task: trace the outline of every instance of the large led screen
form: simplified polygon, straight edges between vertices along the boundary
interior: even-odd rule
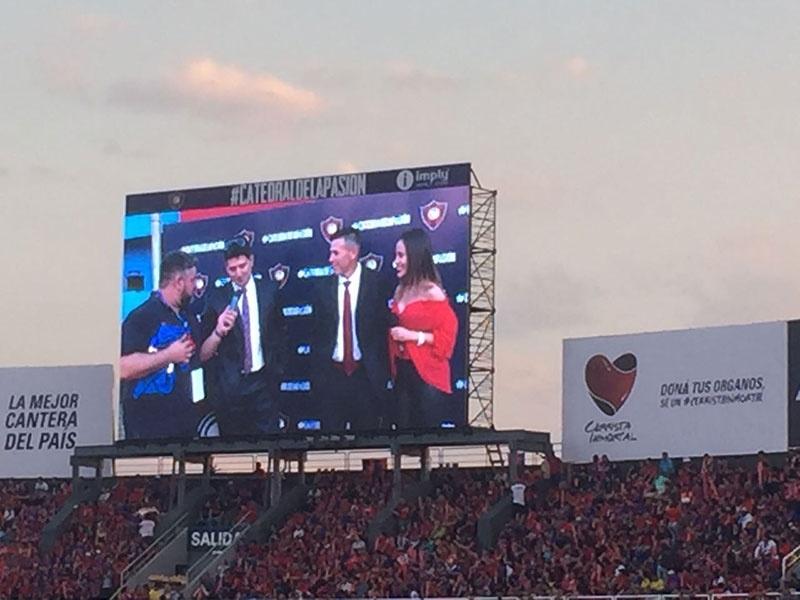
[[[119,439],[226,437],[304,430],[341,431],[446,428],[466,425],[470,209],[470,165],[460,164],[129,195],[127,199],[122,290]]]

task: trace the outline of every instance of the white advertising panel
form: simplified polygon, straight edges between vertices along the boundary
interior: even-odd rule
[[[111,365],[84,366],[0,368],[0,441],[2,452],[0,463],[0,477],[65,477],[71,475],[69,460],[75,446],[107,444],[112,443],[112,405],[113,371]]]
[[[566,461],[589,462],[593,456],[606,454],[612,460],[656,458],[665,450],[673,457],[701,456],[705,453],[723,455],[786,451],[787,447],[787,326],[785,322],[770,323],[564,340],[563,349],[563,456]]]

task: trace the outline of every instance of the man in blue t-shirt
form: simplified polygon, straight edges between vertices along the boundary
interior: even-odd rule
[[[120,368],[122,413],[126,439],[134,439],[194,437],[200,415],[192,400],[192,371],[200,366],[195,346],[201,337],[198,317],[185,309],[194,294],[197,271],[195,258],[183,252],[173,252],[165,255],[160,268],[159,289],[146,301],[130,313],[123,323]]]
[[[669,456],[668,452],[664,451],[659,462],[658,468],[660,474],[667,478],[671,478],[675,472],[675,466],[673,460]]]

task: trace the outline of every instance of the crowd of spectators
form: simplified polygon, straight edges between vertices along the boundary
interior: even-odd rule
[[[705,457],[700,461],[675,461],[664,452],[661,459],[619,466],[600,456],[587,468],[574,468],[563,483],[544,479],[537,470],[526,471],[527,506],[507,525],[491,555],[498,569],[490,586],[472,585],[471,592],[477,593],[491,589],[493,593],[582,594],[739,593],[778,591],[781,586],[781,558],[798,544],[800,519],[800,462],[793,456],[782,467],[772,467],[761,453],[755,465]]]
[[[433,493],[409,503],[401,502],[393,512],[399,529],[395,535],[379,535],[375,541],[374,562],[379,569],[368,581],[370,593],[382,596],[409,596],[413,594],[428,597],[461,595],[468,593],[465,572],[481,562],[476,543],[478,518],[507,493],[507,484],[504,472],[487,469],[439,469],[432,473]]]
[[[455,564],[466,564],[474,555],[477,518],[505,494],[506,485],[502,474],[492,470],[442,469],[432,474],[433,492],[409,502],[400,501],[393,510],[395,533],[378,533],[373,548],[369,548],[368,529],[379,510],[389,502],[391,491],[391,473],[331,473],[320,477],[305,510],[294,514],[266,544],[248,544],[240,549],[234,561],[213,581],[204,582],[195,598],[307,597],[406,597],[414,593],[426,596],[445,595],[446,587],[437,583],[449,577]]]
[[[243,519],[252,522],[257,516],[264,502],[266,491],[264,476],[246,477],[240,477],[233,478],[222,478],[213,480],[211,485],[214,493],[207,498],[202,509],[198,525],[211,528],[228,527]]]
[[[71,491],[71,485],[65,480],[53,479],[39,480],[0,480],[0,599],[23,597],[34,597],[28,592],[33,590],[26,579],[28,570],[38,561],[40,540],[45,526],[61,507]]]
[[[243,593],[258,597],[275,597],[299,594],[321,597],[342,596],[350,578],[338,578],[340,572],[355,573],[365,570],[371,556],[367,541],[367,528],[378,512],[389,500],[392,482],[391,474],[378,471],[371,473],[328,472],[316,476],[316,482],[304,509],[293,514],[266,544],[251,543],[242,545],[235,558],[214,581],[203,582],[195,598],[234,598]]]
[[[567,467],[554,458],[537,467],[522,469],[513,518],[505,525],[494,548],[482,550],[477,543],[476,520],[511,489],[504,471],[441,469],[433,472],[434,492],[415,501],[398,504],[394,511],[396,531],[378,535],[371,549],[366,540],[367,525],[389,490],[386,478],[374,482],[355,474],[336,474],[317,488],[308,511],[295,514],[266,545],[252,544],[240,549],[235,561],[214,581],[207,581],[195,598],[322,597],[451,597],[511,595],[582,595],[686,593],[757,593],[781,589],[781,558],[800,541],[800,459],[791,456],[782,466],[771,466],[763,453],[752,463],[706,457],[695,461],[675,461],[665,453],[659,460],[617,464],[598,456],[591,465]]]
[[[800,542],[800,457],[793,454],[774,464],[763,454],[749,461],[706,457],[693,461],[675,460],[664,453],[660,459],[617,464],[599,456],[589,465],[563,465],[556,459],[522,469],[514,487],[513,513],[492,548],[480,548],[477,532],[478,519],[512,491],[505,470],[443,468],[431,472],[431,493],[394,505],[390,525],[369,540],[370,524],[391,499],[392,474],[384,472],[330,472],[317,475],[304,508],[290,515],[265,543],[242,543],[226,566],[196,590],[194,600],[284,597],[451,597],[513,595],[625,595],[697,593],[759,593],[781,589],[781,559]],[[168,508],[169,484],[162,478],[123,478],[92,502],[78,507],[50,553],[40,554],[39,546],[44,526],[70,494],[68,481],[0,481],[0,599],[46,597],[70,599],[107,596],[117,587],[121,570],[150,543],[159,515]],[[202,518],[209,525],[229,525],[248,513],[255,515],[264,495],[264,478],[215,481],[215,494],[204,507]],[[125,600],[152,599],[154,590],[143,587],[124,593]]]
[[[64,503],[70,493],[67,482],[49,484],[51,489],[39,492],[41,501],[38,505],[29,503],[23,506],[14,520],[23,517],[28,527],[16,531],[20,541],[0,545],[0,552],[10,547],[11,551],[3,554],[4,561],[0,567],[0,599],[37,598],[83,599],[109,596],[117,586],[122,569],[151,542],[158,516],[167,509],[169,494],[168,482],[155,478],[137,478],[121,479],[100,494],[96,501],[77,506],[67,526],[49,552],[41,552],[39,546],[43,526]],[[36,512],[22,517],[32,506]]]

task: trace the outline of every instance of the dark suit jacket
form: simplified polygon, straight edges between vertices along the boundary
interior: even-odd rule
[[[287,357],[287,328],[282,312],[281,294],[276,283],[263,279],[254,279],[257,293],[261,341],[267,377],[266,384],[277,383],[285,368]],[[239,386],[242,378],[243,352],[244,346],[243,331],[237,316],[237,322],[220,344],[216,355],[205,364],[211,387],[224,396],[239,395],[242,391]],[[202,321],[204,340],[214,331],[219,314],[225,310],[233,296],[233,287],[230,282],[224,286],[210,291]]]
[[[388,332],[390,320],[390,313],[387,302],[391,295],[391,289],[385,279],[381,275],[362,266],[355,316],[355,330],[362,356],[361,362],[376,396],[383,398],[386,394],[386,384],[389,378],[388,353]],[[321,365],[324,361],[330,362],[336,342],[339,316],[338,305],[338,275],[321,279],[316,295],[314,309],[314,339],[312,353],[317,363]]]

